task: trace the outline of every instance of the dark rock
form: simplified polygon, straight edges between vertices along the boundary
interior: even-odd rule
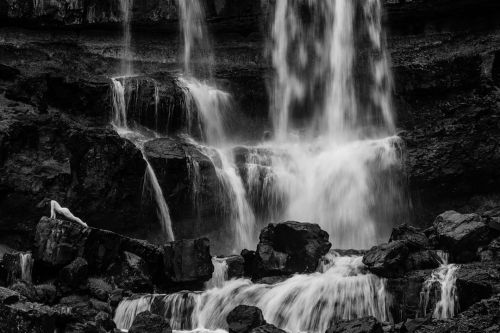
[[[29,301],[34,303],[37,299],[37,295],[36,288],[30,283],[23,281],[18,281],[13,284],[9,286],[9,289],[15,291],[24,297]]]
[[[140,313],[136,316],[132,325],[129,330],[129,333],[171,333],[172,329],[166,320],[162,317],[158,315],[153,314],[149,311],[145,311]]]
[[[434,250],[424,250],[423,251],[413,252],[408,255],[404,262],[404,267],[405,271],[419,270],[426,269],[433,269],[439,267],[441,260]]]
[[[499,261],[500,259],[500,237],[497,237],[497,238],[490,242],[488,245],[480,247],[478,250],[478,255],[481,261]]]
[[[87,283],[88,276],[89,272],[88,271],[88,264],[86,260],[80,257],[78,257],[69,264],[62,268],[59,274],[59,283],[62,285],[66,285],[72,288],[76,288],[83,285]]]
[[[254,270],[255,272],[256,262],[256,252],[245,249],[241,251],[241,256],[243,257],[244,261],[244,276],[247,277],[252,277]]]
[[[20,297],[19,293],[16,292],[10,289],[2,287],[0,287],[0,304],[8,305],[13,304],[18,302]]]
[[[409,249],[405,241],[395,241],[390,243],[376,246],[369,250],[363,257],[363,262],[369,270],[378,275],[387,277],[399,275],[404,272],[404,265],[409,253]]]
[[[407,224],[403,224],[394,228],[393,229],[389,241],[389,242],[398,241],[396,240],[406,241],[409,248],[415,249],[419,249],[428,248],[430,244],[429,240],[423,231]]]
[[[434,223],[440,247],[450,252],[454,262],[467,262],[476,259],[476,252],[479,246],[488,244],[492,237],[489,227],[486,225],[479,215],[475,214],[461,214],[454,211],[447,211],[437,217]]]
[[[287,331],[282,330],[275,326],[271,324],[264,324],[264,325],[257,327],[251,330],[250,333],[284,333]]]
[[[457,290],[460,310],[463,311],[473,304],[483,299],[487,298],[500,291],[500,269],[494,264],[490,265],[478,263],[473,263],[471,264],[461,264],[457,272],[456,281]]]
[[[153,292],[153,284],[151,280],[151,276],[149,272],[149,268],[146,262],[140,257],[132,253],[125,251],[122,255],[122,259],[119,263],[111,265],[108,271],[109,274],[113,276],[114,281],[118,287],[134,292],[143,293]]]
[[[382,326],[375,317],[365,317],[357,319],[345,321],[339,321],[327,329],[326,333],[383,333]]]
[[[5,64],[0,64],[0,80],[12,80],[16,78],[20,73],[21,72],[17,69],[9,66],[3,65]]]
[[[90,295],[101,301],[105,302],[109,300],[110,295],[113,291],[113,290],[112,286],[102,279],[98,278],[89,278],[88,281],[89,291]]]
[[[165,254],[164,259],[165,273],[174,283],[201,283],[209,280],[212,276],[214,268],[211,259],[209,244],[209,240],[205,238],[199,239],[186,239],[167,243],[164,247]]]
[[[124,293],[123,289],[121,289],[117,288],[119,289],[114,289],[110,294],[109,299],[110,305],[114,307],[117,307],[124,297],[123,293]]]
[[[278,224],[270,224],[261,231],[260,238],[256,253],[256,268],[254,272],[254,276],[289,275],[295,273],[309,273],[315,271],[319,263],[319,259],[329,251],[331,244],[328,240],[328,234],[315,224],[292,222],[287,222]]]
[[[109,313],[104,312],[100,312],[96,315],[95,320],[96,326],[103,329],[107,332],[111,331],[116,328],[116,324],[114,323],[113,319]]]
[[[262,312],[259,308],[252,306],[243,305],[239,305],[231,311],[228,315],[226,319],[228,326],[229,333],[249,333],[253,329],[260,326],[266,324]]]
[[[227,275],[228,273],[228,279],[239,278],[243,277],[245,275],[244,272],[245,261],[243,257],[239,255],[235,255],[225,258],[225,260],[228,266]]]
[[[35,303],[23,302],[7,305],[0,305],[0,332],[5,333],[41,333],[54,332],[56,325],[56,313],[52,311],[49,307]]]
[[[4,254],[2,262],[3,262],[3,266],[7,273],[6,276],[6,284],[11,284],[19,280],[23,280],[23,274],[22,270],[21,259],[23,253],[19,252],[9,252]],[[27,276],[24,277],[27,281],[25,282],[31,282],[31,272],[26,272]],[[31,269],[33,261],[29,255],[29,263],[27,263],[29,267],[26,268]]]
[[[38,303],[46,304],[48,305],[52,305],[56,303],[58,296],[57,290],[55,286],[51,284],[43,284],[39,285],[35,286],[36,295],[36,299]]]

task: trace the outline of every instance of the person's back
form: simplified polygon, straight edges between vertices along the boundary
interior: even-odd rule
[[[53,200],[50,201],[51,209],[51,213],[50,218],[56,219],[56,214],[60,214],[64,216],[68,219],[77,222],[82,225],[86,227],[88,227],[88,225],[82,221],[82,220],[77,217],[73,215],[69,209],[61,206],[57,201]]]

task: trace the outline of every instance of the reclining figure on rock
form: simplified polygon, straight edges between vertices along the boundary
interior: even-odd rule
[[[56,217],[56,213],[60,214],[64,216],[68,219],[76,222],[84,226],[84,227],[88,227],[88,225],[82,221],[82,220],[77,217],[73,215],[69,209],[61,206],[57,201],[53,200],[50,201],[51,209],[51,213],[50,218],[55,219]]]

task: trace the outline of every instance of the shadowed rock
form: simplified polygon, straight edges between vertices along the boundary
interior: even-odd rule
[[[382,333],[383,331],[382,326],[375,317],[366,317],[362,318],[344,321],[339,321],[327,329],[326,333]]]
[[[152,313],[148,311],[140,313],[136,316],[132,325],[129,330],[129,333],[171,333],[172,329],[166,320],[162,317],[158,315]]]
[[[266,323],[263,317],[262,312],[259,308],[252,306],[243,305],[239,305],[231,311],[228,315],[226,319],[228,326],[229,333],[249,333],[253,329],[263,325]]]

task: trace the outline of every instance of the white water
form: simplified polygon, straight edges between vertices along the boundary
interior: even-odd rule
[[[32,271],[34,260],[30,252],[26,252],[28,253],[19,253],[19,260],[21,271],[21,279],[26,282],[31,282],[32,280]]]
[[[210,289],[223,286],[224,282],[228,280],[228,265],[225,258],[221,258],[213,257],[212,259],[212,263],[214,267],[214,271],[210,280],[205,283],[205,289]]]
[[[437,301],[432,314],[432,317],[436,319],[446,319],[454,317],[458,310],[458,294],[456,288],[456,276],[459,266],[455,264],[448,263],[448,254],[444,253],[440,253],[441,263],[440,267],[433,271],[428,279],[424,282],[420,296],[420,307],[424,318],[427,314],[432,291],[435,293],[434,297],[439,300]]]
[[[119,0],[120,5],[120,9],[122,17],[123,37],[123,55],[121,63],[121,74],[124,76],[131,76],[133,72],[132,69],[132,64],[131,41],[131,29],[130,25],[132,16],[133,0]]]
[[[120,136],[132,142],[141,152],[144,160],[146,164],[146,168],[144,178],[144,189],[143,193],[147,192],[151,193],[156,205],[158,219],[160,222],[163,234],[167,240],[171,241],[175,239],[174,235],[168,206],[165,200],[164,195],[153,168],[149,162],[144,151],[144,144],[149,140],[156,138],[157,135],[151,136],[130,128],[127,121],[127,104],[125,94],[125,87],[122,81],[126,82],[129,77],[111,78],[112,84],[113,110],[112,121],[112,125]],[[155,92],[155,101],[157,104],[158,98]]]
[[[164,296],[145,296],[141,299],[132,301],[123,301],[117,309],[115,319],[118,328],[127,330],[137,311],[129,309],[144,309],[143,304],[152,304],[151,298],[155,298],[163,304],[160,308],[149,306],[146,310],[156,311],[169,320],[173,330],[206,329],[226,329],[226,315],[239,304],[255,305],[261,309],[267,321],[281,328],[294,332],[304,331],[313,332],[325,332],[332,320],[356,318],[372,315],[383,321],[390,320],[389,312],[390,298],[385,289],[385,280],[365,272],[361,257],[341,257],[332,253],[327,259],[328,263],[322,266],[325,271],[307,275],[296,275],[282,282],[273,285],[255,284],[249,280],[243,279],[226,281],[222,287],[209,289],[201,293],[181,293]],[[132,306],[131,302],[137,305]]]

